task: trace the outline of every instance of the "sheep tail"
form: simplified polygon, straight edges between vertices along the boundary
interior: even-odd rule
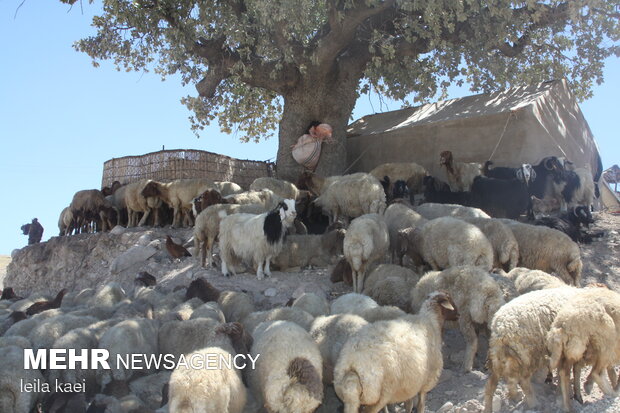
[[[558,328],[552,328],[548,334],[547,339],[547,347],[550,353],[549,364],[549,368],[553,370],[559,367],[560,362],[564,349],[564,343],[562,335],[562,330]]]
[[[580,282],[581,273],[583,264],[579,256],[578,256],[572,260],[567,266],[567,269],[573,280],[575,286],[579,286]]]
[[[312,397],[318,400],[323,400],[323,386],[321,377],[314,365],[313,366],[307,358],[298,357],[293,359],[289,365],[287,371],[289,377],[306,388]]]
[[[340,382],[338,389],[338,395],[345,404],[345,413],[352,412],[357,412],[361,403],[361,398],[362,390],[361,379],[355,370],[348,370]]]

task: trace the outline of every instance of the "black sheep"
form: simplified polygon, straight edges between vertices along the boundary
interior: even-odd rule
[[[516,219],[531,206],[531,201],[527,186],[524,182],[517,179],[504,180],[479,176],[474,179],[471,189],[471,206],[479,208],[486,212],[493,217]]]
[[[427,176],[423,178],[424,194],[424,201],[430,203],[455,204],[469,206],[471,202],[471,194],[468,192],[451,192],[449,185],[431,176]]]

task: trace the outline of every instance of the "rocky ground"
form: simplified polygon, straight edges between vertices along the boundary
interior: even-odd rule
[[[275,271],[272,277],[260,281],[252,274],[245,273],[226,279],[215,269],[202,269],[194,257],[178,260],[170,259],[164,247],[165,235],[169,234],[178,241],[184,241],[187,246],[191,236],[191,229],[126,229],[118,227],[109,233],[52,238],[48,242],[24,248],[14,253],[4,285],[14,287],[18,294],[25,295],[35,292],[52,296],[62,288],[76,290],[103,285],[115,280],[130,292],[133,288],[133,280],[139,271],[147,271],[156,277],[161,286],[173,288],[179,285],[187,285],[193,279],[202,275],[220,289],[243,290],[252,293],[259,308],[264,309],[284,304],[291,297],[296,297],[305,292],[314,292],[332,298],[351,290],[341,283],[333,284],[329,281],[329,268],[310,268],[284,273]],[[484,338],[481,343],[475,371],[462,374],[460,366],[464,352],[464,342],[459,332],[448,330],[445,337],[445,368],[438,385],[428,394],[427,413],[458,413],[481,412],[484,387],[487,376],[483,367],[486,350]],[[591,228],[592,232],[603,231],[605,236],[581,247],[584,264],[583,283],[601,282],[620,292],[620,281],[617,275],[620,268],[620,217],[604,213],[596,214],[597,223]],[[556,385],[543,384],[544,375],[534,380],[541,407],[535,410],[528,410],[522,402],[514,403],[508,402],[506,388],[502,383],[498,388],[494,404],[497,412],[531,413],[538,412],[550,413],[560,411],[556,398]],[[603,397],[598,387],[594,386],[593,393],[584,397],[584,406],[574,403],[575,411],[584,413],[605,412],[620,412],[620,399]],[[325,402],[319,411],[327,413],[339,411],[339,403],[332,389],[327,389]],[[396,412],[405,411],[400,406]],[[250,406],[246,411],[255,411]]]
[[[4,288],[3,287],[3,283],[6,272],[8,266],[11,261],[11,257],[9,256],[0,255],[0,289]]]

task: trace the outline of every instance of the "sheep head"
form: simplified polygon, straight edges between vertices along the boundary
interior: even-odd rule
[[[420,230],[412,227],[397,231],[398,232],[396,250],[401,254],[407,254],[414,262],[417,267],[424,264],[423,260],[421,256],[418,252],[417,242],[420,237]]]
[[[316,195],[320,195],[325,179],[309,171],[304,171],[300,176],[297,181],[296,185],[298,189],[306,190],[310,191]]]
[[[237,354],[247,354],[253,343],[253,339],[251,335],[244,329],[242,324],[238,322],[231,322],[225,323],[217,327],[216,333],[224,334],[228,336],[231,340],[234,349]]]
[[[346,233],[346,229],[334,229],[323,234],[321,241],[323,249],[331,254],[341,254],[343,250],[343,243]]]
[[[280,219],[286,226],[290,226],[293,222],[297,214],[295,206],[295,200],[291,199],[285,199],[284,201],[280,202],[276,208],[279,211]]]
[[[201,277],[191,282],[187,289],[185,297],[186,301],[196,297],[202,300],[203,302],[216,301],[218,300],[220,295],[220,291],[211,284]]]
[[[448,321],[455,321],[459,319],[459,314],[455,303],[450,295],[447,291],[435,291],[429,295],[425,304],[428,305],[431,309],[439,314],[443,320]]]
[[[532,181],[536,180],[536,173],[533,168],[530,164],[524,164],[516,170],[516,178],[520,181],[527,185]]]
[[[439,161],[440,166],[451,166],[453,162],[453,155],[451,151],[447,151],[440,152],[440,163]]]
[[[153,197],[159,197],[162,193],[161,188],[161,184],[157,182],[153,181],[149,181],[141,191],[141,195],[146,198]]]

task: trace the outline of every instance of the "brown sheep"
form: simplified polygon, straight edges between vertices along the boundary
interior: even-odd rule
[[[205,209],[209,206],[217,204],[226,204],[229,202],[223,198],[219,191],[215,189],[209,189],[196,198],[192,202],[193,207],[192,209],[195,216],[197,216],[201,211]]]
[[[99,228],[103,231],[109,230],[112,226],[110,222],[108,213],[112,210],[112,206],[105,198],[101,191],[95,189],[91,190],[83,190],[76,192],[70,205],[70,209],[76,223],[76,227],[78,231],[84,231],[89,232],[89,228],[95,229]]]

